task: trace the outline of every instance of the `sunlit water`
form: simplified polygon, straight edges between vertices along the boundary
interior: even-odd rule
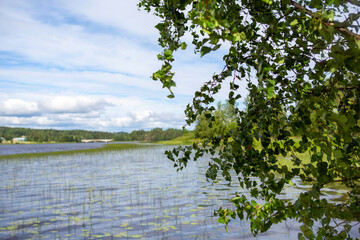
[[[24,159],[0,160],[0,239],[193,239],[296,239],[299,227],[297,223],[292,221],[275,226],[265,234],[259,235],[255,238],[251,235],[248,222],[237,220],[231,223],[227,233],[222,225],[217,222],[217,218],[212,213],[221,206],[233,207],[229,200],[235,192],[243,193],[241,189],[222,184],[212,185],[205,180],[204,173],[206,166],[206,159],[189,165],[187,169],[177,173],[173,165],[163,154],[168,147],[159,146],[139,149],[85,154],[63,155]],[[283,198],[291,198],[302,192],[301,188],[294,188],[285,193]],[[327,197],[339,197],[335,191]]]

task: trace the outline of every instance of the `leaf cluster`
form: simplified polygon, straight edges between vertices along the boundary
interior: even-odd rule
[[[196,123],[195,130],[195,138],[205,139],[205,138],[209,137],[222,136],[231,130],[237,128],[236,122],[236,118],[234,106],[226,102],[223,104],[218,101],[217,108],[214,112],[206,112],[199,115]]]
[[[239,93],[240,82],[245,82],[249,93],[246,110],[234,106],[236,118],[236,127],[221,135],[208,136],[201,146],[196,145],[177,148],[166,153],[178,169],[183,169],[189,161],[196,160],[205,154],[212,155],[206,175],[212,182],[221,177],[230,182],[235,178],[241,187],[248,190],[250,195],[236,195],[233,200],[235,209],[219,209],[220,222],[227,224],[231,218],[248,219],[251,223],[251,230],[254,235],[268,230],[272,225],[290,218],[296,219],[302,224],[299,239],[351,239],[350,230],[358,226],[360,215],[359,183],[360,175],[360,100],[360,49],[359,20],[360,2],[354,0],[196,0],[142,0],[139,5],[161,17],[162,22],[157,25],[160,34],[159,43],[165,50],[159,57],[164,63],[162,68],[155,74],[154,79],[159,80],[169,89],[175,85],[171,68],[174,51],[185,49],[188,44],[183,40],[186,33],[191,35],[195,52],[203,56],[219,49],[225,50],[223,57],[224,68],[195,92],[193,100],[186,108],[187,124],[193,124],[202,114],[214,116],[216,109],[212,106],[220,89],[227,85],[229,89],[228,103],[233,105],[242,97]],[[310,190],[302,192],[294,201],[287,202],[281,199],[280,195],[293,179],[300,179],[311,186]],[[345,201],[340,203],[332,202],[321,195],[325,187],[335,183],[344,185],[348,190]],[[288,165],[282,165],[277,161],[280,157],[288,159]],[[299,157],[308,152],[309,160]],[[301,140],[294,142],[294,136]]]

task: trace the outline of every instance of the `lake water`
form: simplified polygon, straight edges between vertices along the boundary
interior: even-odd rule
[[[270,231],[255,238],[251,235],[248,222],[237,220],[232,222],[227,233],[222,224],[217,223],[217,218],[212,213],[221,206],[233,207],[229,200],[235,192],[244,193],[241,189],[223,184],[212,185],[205,180],[206,159],[190,164],[185,171],[177,172],[173,165],[163,154],[165,150],[171,148],[164,146],[150,146],[145,148],[85,154],[62,155],[0,160],[0,239],[271,239],[296,239],[299,226],[294,220],[273,227]],[[282,197],[291,199],[304,189],[300,187],[289,189]],[[330,190],[327,198],[337,199],[342,192]]]

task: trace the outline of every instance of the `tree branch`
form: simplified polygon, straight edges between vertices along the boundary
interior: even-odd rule
[[[342,27],[357,27],[353,25],[352,26],[352,22],[357,21],[360,17],[360,12],[356,13],[358,14],[350,14],[350,15],[345,21],[341,22],[335,22],[337,26]]]
[[[354,5],[359,6],[360,6],[360,1],[358,0],[348,0],[346,1]]]
[[[342,182],[354,180],[359,180],[360,178],[360,177],[356,177],[352,178],[347,178],[336,180],[333,181],[335,182]]]
[[[360,40],[360,35],[350,31],[347,29],[333,22],[327,21],[322,21],[323,23],[324,24],[328,26],[332,26],[342,33],[346,34],[349,36],[355,37],[358,40]],[[308,15],[312,17],[314,17],[314,13],[310,10],[299,4],[293,1],[290,1],[291,5],[295,7],[296,9],[304,12]],[[350,2],[356,5],[356,3],[358,3],[360,4],[360,1],[356,0],[347,0]],[[354,1],[355,3],[353,3]]]

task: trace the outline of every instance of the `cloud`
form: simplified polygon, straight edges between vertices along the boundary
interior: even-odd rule
[[[146,120],[150,120],[149,119],[153,114],[153,112],[149,111],[143,111],[139,112],[132,112],[128,113],[128,114],[132,120],[134,120],[136,122],[142,122]]]
[[[10,95],[0,96],[6,100],[0,100],[0,126],[47,128],[62,129],[80,129],[106,131],[131,131],[137,129],[150,129],[155,127],[168,128],[181,128],[184,124],[184,114],[182,114],[182,102],[176,105],[167,103],[168,100],[164,97],[165,101],[149,100],[145,98],[133,96],[120,98],[112,96],[50,96],[48,95],[38,96],[28,93],[23,95],[18,94],[25,99],[34,99],[30,102],[19,98],[15,99],[5,99]]]
[[[57,113],[55,114],[64,113],[90,113],[96,111],[103,110],[107,106],[112,105],[105,100],[97,98],[86,97],[82,96],[78,97],[62,96],[58,96],[43,102],[40,105],[43,110],[47,113]]]
[[[19,99],[9,99],[0,103],[0,115],[9,116],[30,116],[37,115],[39,114],[39,110],[38,103],[34,102],[27,102],[23,100]]]
[[[12,127],[25,127],[30,125],[35,128],[73,129],[80,129],[104,131],[130,131],[138,129],[151,129],[157,127],[164,128],[181,128],[184,124],[184,119],[182,115],[175,115],[170,112],[155,113],[150,111],[144,112],[133,112],[135,111],[126,113],[124,117],[115,117],[97,116],[86,118],[86,116],[79,114],[47,114],[40,116],[0,116],[0,125],[4,125]]]
[[[95,117],[99,116],[98,112],[103,111],[105,107],[112,105],[105,100],[101,98],[80,96],[78,97],[62,96],[54,96],[56,97],[44,99],[38,102],[34,101],[28,102],[24,100],[16,98],[12,99],[5,100],[0,103],[0,114],[4,116],[14,116],[31,117],[39,115],[52,114],[81,114],[89,116],[93,115]]]
[[[0,46],[0,51],[11,53],[13,57],[17,57],[12,61],[26,61],[48,67],[72,70],[86,70],[88,69],[115,72],[124,73],[142,77],[147,76],[158,67],[156,59],[156,37],[150,39],[147,37],[135,35],[131,37],[123,34],[112,32],[89,32],[91,23],[85,24],[78,20],[82,15],[76,15],[72,16],[73,21],[58,21],[56,25],[44,18],[50,9],[42,9],[40,3],[32,1],[31,4],[18,5],[4,4],[4,9],[0,11],[0,35],[2,39],[2,43]],[[112,4],[105,4],[99,1],[96,5],[93,0],[94,10],[85,15],[92,21],[97,21],[106,25],[108,21],[103,21],[101,16],[98,18],[95,13],[104,8],[99,6],[108,6],[105,8],[111,8]],[[79,3],[77,4],[72,4],[70,9],[60,7],[55,15],[62,15],[64,19],[67,17],[68,11],[73,10],[77,13],[81,14],[82,11],[75,9],[83,6]],[[91,5],[86,2],[82,2],[86,9]],[[124,12],[130,11],[128,8],[119,8]],[[151,28],[155,36],[156,30]],[[44,10],[39,13],[37,8]],[[103,16],[109,13],[103,12]],[[128,22],[122,25],[128,26]],[[118,11],[117,15],[122,15]],[[138,28],[130,24],[133,28]],[[148,45],[153,45],[149,49]],[[118,3],[116,6],[123,5]],[[115,20],[111,23],[116,24]],[[148,14],[143,13],[145,17]]]
[[[175,77],[178,87],[174,89],[177,98],[171,100],[167,99],[168,91],[162,88],[161,83],[152,81],[149,76],[160,67],[161,63],[157,59],[157,53],[162,50],[157,45],[158,32],[153,26],[159,21],[156,17],[143,11],[137,11],[137,1],[100,0],[80,0],[76,1],[58,0],[51,1],[33,0],[0,1],[0,86],[0,126],[19,126],[45,128],[69,129],[73,128],[93,130],[119,131],[159,127],[165,128],[172,127],[180,128],[184,123],[184,108],[191,101],[193,93],[206,81],[210,80],[213,73],[221,71],[221,56],[209,54],[199,60],[199,56],[194,56],[190,49],[177,53],[177,59],[174,63]],[[222,95],[227,96],[226,90]]]
[[[164,128],[181,128],[184,124],[184,116],[180,114],[174,114],[170,112],[164,112],[142,111],[133,111],[127,113],[127,115],[123,117],[113,118],[99,122],[100,125],[105,128],[112,126],[125,128],[138,129],[142,128],[145,129],[149,129],[157,127]]]
[[[110,26],[116,29],[120,32],[124,32],[138,36],[157,38],[157,32],[153,27],[159,22],[159,18],[151,14],[147,14],[145,10],[139,11],[137,5],[138,1],[129,1],[107,0],[106,3],[104,1],[90,0],[74,1],[70,2],[66,0],[59,1],[59,4],[65,9],[76,16],[79,16],[87,20],[106,26]]]
[[[44,126],[49,127],[56,128],[53,126],[57,126],[58,122],[48,118],[49,117],[43,116],[22,117],[20,116],[0,116],[0,120],[1,126],[18,127],[20,126],[25,127],[31,126],[35,128],[44,127]]]

